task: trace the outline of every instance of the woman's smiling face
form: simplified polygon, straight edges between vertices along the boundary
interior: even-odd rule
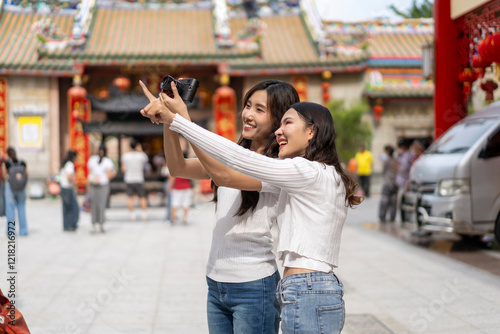
[[[291,108],[285,114],[282,119],[280,128],[275,131],[276,138],[279,145],[279,158],[283,159],[296,157],[305,155],[305,151],[309,144],[309,141],[313,138],[314,132],[314,127],[312,126],[307,127],[303,119],[301,118],[296,110]]]
[[[252,147],[256,149],[260,147],[263,147],[268,139],[269,135],[272,131],[271,113],[268,109],[267,104],[267,92],[264,90],[257,90],[249,98],[241,114],[243,125],[242,135],[245,139],[252,140]]]

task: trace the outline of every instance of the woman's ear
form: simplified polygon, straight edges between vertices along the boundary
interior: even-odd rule
[[[308,137],[308,141],[310,141],[313,137],[315,132],[315,128],[314,125],[312,125],[306,129],[306,132]]]

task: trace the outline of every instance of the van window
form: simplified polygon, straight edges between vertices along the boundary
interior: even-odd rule
[[[487,143],[484,149],[481,153],[481,157],[484,158],[491,158],[500,156],[500,128],[496,129],[495,133],[489,138]]]
[[[498,119],[481,119],[477,120],[474,120],[457,124],[452,127],[444,134],[433,143],[425,153],[428,154],[445,154],[465,152],[486,132],[495,124],[498,122]]]

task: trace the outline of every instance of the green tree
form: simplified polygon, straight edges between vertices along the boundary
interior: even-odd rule
[[[369,149],[372,138],[371,126],[367,122],[363,121],[362,116],[366,113],[369,108],[366,103],[357,103],[347,108],[346,108],[343,100],[333,100],[327,105],[330,111],[334,120],[336,135],[336,146],[339,154],[342,161],[346,163],[355,155],[358,150],[360,145],[364,145]]]
[[[413,0],[411,7],[405,12],[400,10],[393,5],[389,6],[389,10],[390,9],[397,15],[401,17],[406,19],[411,18],[429,18],[433,17],[433,2],[430,0],[424,0],[422,4],[417,4],[417,0]]]

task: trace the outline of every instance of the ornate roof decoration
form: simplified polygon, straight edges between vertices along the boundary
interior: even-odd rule
[[[368,78],[369,78],[364,91],[364,95],[369,98],[390,97],[416,97],[429,98],[434,95],[434,82],[431,80],[426,80],[422,78],[421,71],[417,69],[412,71],[392,69],[386,70],[368,70]]]
[[[52,51],[65,48],[69,46],[75,47],[76,46],[83,46],[86,41],[92,17],[92,11],[96,0],[82,0],[81,5],[75,17],[72,31],[69,36],[61,35],[57,26],[50,18],[44,18],[32,24],[32,28],[38,39],[42,44],[40,48]]]

